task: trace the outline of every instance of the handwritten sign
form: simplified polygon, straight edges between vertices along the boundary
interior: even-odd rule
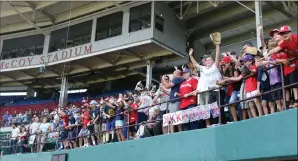
[[[214,103],[206,105],[203,105],[195,107],[185,110],[179,111],[172,113],[164,114],[163,117],[163,126],[168,126],[169,124],[169,123],[173,125],[183,124],[185,123],[192,122],[200,120],[205,120],[210,118],[212,114],[213,119],[219,116],[219,109],[216,101]]]

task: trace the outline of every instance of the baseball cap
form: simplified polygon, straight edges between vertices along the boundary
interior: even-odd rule
[[[282,26],[279,31],[279,34],[286,32],[291,32],[292,31],[290,27],[291,26],[284,25],[286,26]]]
[[[187,68],[183,70],[183,73],[190,73],[191,71],[191,70]]]
[[[269,36],[272,37],[273,37],[274,33],[277,32],[279,33],[279,30],[277,29],[273,29],[269,32]]]
[[[221,63],[230,63],[232,61],[230,57],[228,56],[226,56],[222,58]]]
[[[254,59],[254,57],[253,56],[248,54],[249,55],[245,55],[242,59],[243,62],[246,62]]]
[[[96,100],[91,100],[90,103],[90,105],[94,105],[98,104]]]
[[[67,112],[68,117],[69,116],[72,115],[71,112]]]
[[[127,101],[133,101],[134,100],[133,97],[129,97],[128,96]]]
[[[210,55],[204,55],[200,57],[202,59],[210,57]]]

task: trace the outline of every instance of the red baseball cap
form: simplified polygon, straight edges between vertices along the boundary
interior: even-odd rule
[[[272,37],[273,37],[273,36],[275,32],[279,33],[279,30],[277,29],[273,29],[269,32],[269,36]]]
[[[222,58],[221,63],[230,63],[232,61],[230,57],[228,56],[226,56]]]
[[[286,26],[282,26],[279,31],[279,35],[281,33],[287,32],[291,32],[292,31],[290,27],[291,26],[284,25]]]

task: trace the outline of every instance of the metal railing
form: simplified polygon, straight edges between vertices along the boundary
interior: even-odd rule
[[[220,109],[231,105],[247,101],[261,96],[267,94],[280,90],[282,90],[283,94],[283,104],[284,108],[282,109],[286,110],[286,100],[285,89],[288,88],[295,86],[298,86],[298,82],[285,86],[284,81],[283,74],[284,76],[282,64],[278,64],[264,70],[267,70],[275,68],[280,67],[280,71],[282,87],[278,88],[262,93],[259,95],[252,97],[239,100],[232,103],[223,104],[220,100],[221,95],[220,93],[222,89],[225,86],[232,84],[232,82],[228,83],[223,86],[221,86],[204,91],[197,93],[200,94],[210,92],[212,92],[216,90],[218,90],[218,106]],[[129,127],[136,126],[138,126],[146,124],[148,122],[138,122],[134,124],[130,125],[129,124],[129,114],[127,117],[127,121],[128,125],[126,125],[120,128],[114,128],[111,130],[107,130],[101,131],[97,134],[96,132],[81,136],[76,136],[76,137],[70,139],[75,139],[76,143],[77,142],[79,138],[89,137],[93,135],[102,135],[105,133],[109,133],[116,130],[121,129],[127,128],[127,137],[129,137]],[[54,132],[58,132],[58,137],[56,141],[54,142],[34,143],[31,145],[45,144],[43,145],[56,143],[55,149],[52,150],[56,150],[59,148],[58,143],[65,141],[66,140],[63,140],[59,139],[61,135],[62,132],[66,132],[63,130],[58,130]],[[158,103],[153,105],[153,106],[149,106],[137,109],[138,110],[148,108],[155,106],[158,106],[166,103],[167,107],[166,109],[166,113],[168,113],[169,105],[169,103],[173,102],[178,101],[183,98],[177,98],[163,102]],[[221,124],[222,122],[222,118],[221,110],[219,110],[219,118],[218,123]],[[1,149],[6,148],[10,148],[17,147],[19,146],[1,146]],[[254,76],[256,75],[249,75],[245,77],[244,78],[244,79],[239,81],[242,81],[250,77]],[[78,129],[80,125],[76,125],[77,135],[78,135]],[[152,122],[155,123],[163,120],[156,120]],[[289,61],[292,61],[296,59],[297,58],[294,58]],[[128,112],[133,111],[132,109],[129,109]],[[27,137],[31,136],[33,134],[29,134]],[[46,134],[53,133],[51,132],[47,132]],[[116,118],[117,115],[112,116]],[[41,134],[39,135],[43,135],[45,134]],[[98,140],[101,138],[97,138]]]

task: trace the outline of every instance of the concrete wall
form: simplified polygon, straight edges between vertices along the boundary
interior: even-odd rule
[[[172,9],[165,3],[156,1],[154,6],[154,17],[155,19],[155,15],[159,15],[160,17],[164,19],[164,28],[163,32],[161,32],[154,27],[154,29],[153,38],[159,42],[167,46],[173,50],[180,53],[185,55],[186,54],[185,49],[186,51],[186,31],[184,26],[173,13]],[[155,24],[155,20],[154,23],[152,24]]]
[[[134,161],[216,161],[256,159],[256,160],[267,159],[278,159],[292,157],[297,157],[297,115],[298,109],[293,109],[271,115],[230,124],[223,126],[205,129],[184,132],[137,140],[120,143],[116,143],[93,147],[84,148],[58,152],[46,152],[42,153],[4,156],[1,161],[50,161],[53,154],[64,153],[68,153],[68,161],[100,161],[98,160],[113,161],[125,160]]]

